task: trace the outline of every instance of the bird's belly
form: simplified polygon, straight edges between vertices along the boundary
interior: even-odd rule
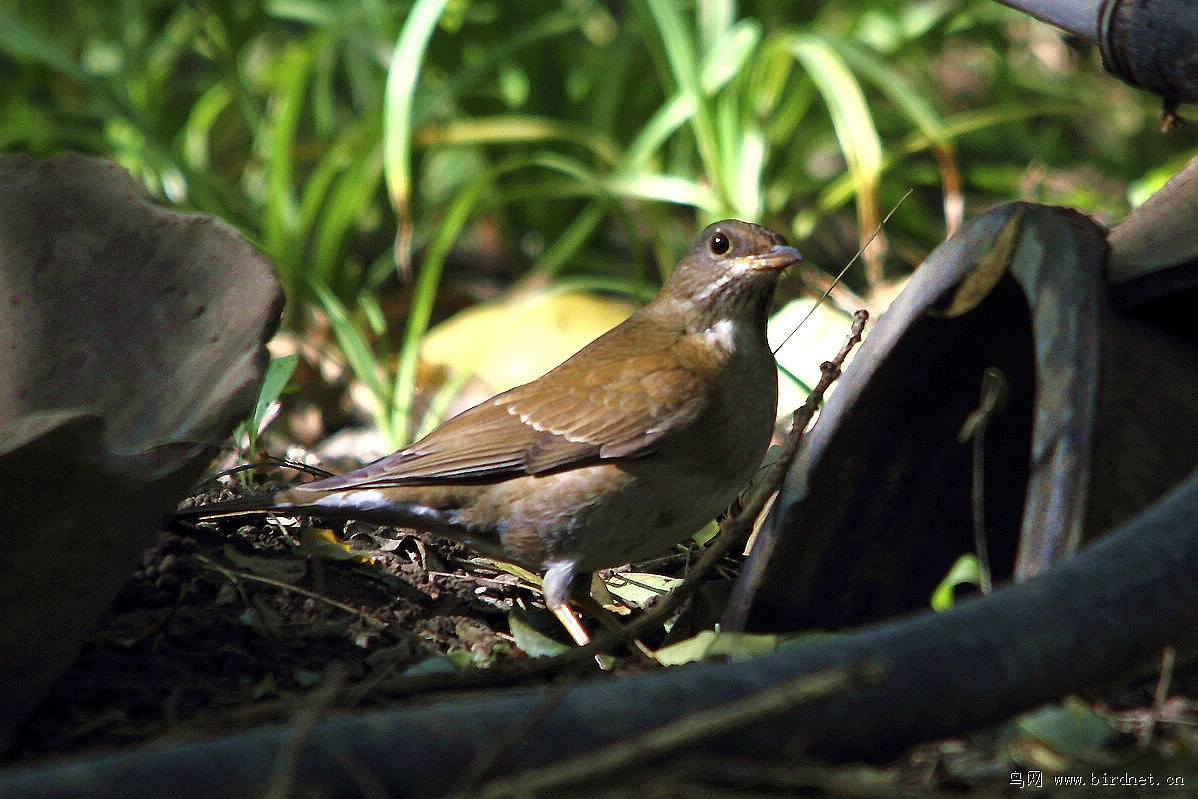
[[[648,459],[578,468],[548,475],[517,478],[488,487],[470,509],[463,511],[458,520],[472,527],[489,519],[501,519],[497,532],[504,550],[516,560],[537,569],[552,561],[571,560],[583,572],[650,557],[686,538],[728,507],[742,486],[741,475],[713,475],[708,468],[676,469]]]

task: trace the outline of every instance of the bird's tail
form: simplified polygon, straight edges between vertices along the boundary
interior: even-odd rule
[[[178,508],[169,518],[180,521],[195,521],[243,516],[268,514],[273,512],[282,513],[282,509],[278,507],[273,494],[263,494],[256,496],[247,496],[199,504],[186,504]]]
[[[325,521],[342,521],[355,520],[385,525],[437,532],[454,537],[470,536],[470,531],[453,521],[451,513],[412,501],[381,504],[362,503],[350,492],[322,492],[323,496],[304,497],[299,501],[288,495],[292,492],[284,491],[236,498],[178,508],[166,521],[168,527],[191,527],[201,521],[272,515],[318,518]]]

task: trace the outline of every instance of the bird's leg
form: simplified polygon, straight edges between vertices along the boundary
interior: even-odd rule
[[[574,561],[557,561],[549,564],[542,581],[542,591],[547,606],[579,646],[586,646],[591,640],[580,619],[569,606],[569,595],[571,586],[575,579],[576,567]],[[608,666],[597,652],[594,657],[596,663],[601,670],[608,670]]]
[[[573,587],[576,601],[607,628],[618,633],[623,629],[617,618],[592,597],[590,590],[591,574],[576,574],[575,564],[570,560],[550,563],[543,578],[542,587],[547,606],[579,646],[585,646],[592,640],[577,615],[570,606],[570,594]],[[651,651],[638,639],[631,642],[635,652],[650,662],[656,662]],[[601,668],[607,668],[597,654],[596,659]]]
[[[557,561],[549,564],[543,578],[542,590],[547,606],[579,646],[585,646],[590,643],[590,636],[582,625],[579,618],[570,607],[569,602],[570,587],[574,581],[576,569],[574,561]]]
[[[587,646],[591,641],[590,636],[583,626],[579,617],[568,604],[558,606],[552,606],[550,609],[570,635],[579,646]]]
[[[621,618],[611,611],[591,593],[589,582],[583,583],[579,580],[574,580],[574,600],[583,610],[591,615],[607,630],[626,638],[624,626]],[[657,661],[651,649],[638,639],[634,639],[626,642],[635,654],[639,656],[645,663],[656,664]]]

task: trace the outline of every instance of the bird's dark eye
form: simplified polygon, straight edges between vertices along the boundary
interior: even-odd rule
[[[712,236],[710,243],[710,249],[716,255],[724,255],[729,251],[731,244],[727,236],[722,233],[717,233]]]

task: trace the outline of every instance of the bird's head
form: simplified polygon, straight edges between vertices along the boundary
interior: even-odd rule
[[[697,238],[691,248],[677,266],[659,295],[664,311],[680,314],[692,329],[709,329],[721,321],[751,324],[763,333],[769,309],[778,280],[785,269],[802,259],[800,253],[786,244],[783,236],[762,226],[737,220],[725,220],[708,226]]]

